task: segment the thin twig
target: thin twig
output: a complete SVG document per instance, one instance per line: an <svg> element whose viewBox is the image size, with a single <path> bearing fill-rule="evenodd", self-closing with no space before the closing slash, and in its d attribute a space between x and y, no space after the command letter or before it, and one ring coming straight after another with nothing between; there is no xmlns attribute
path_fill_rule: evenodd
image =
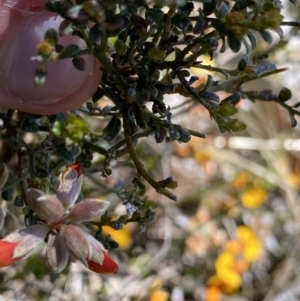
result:
<svg viewBox="0 0 300 301"><path fill-rule="evenodd" d="M143 165L139 159L138 156L135 151L133 142L132 138L130 134L129 113L128 110L124 110L123 117L123 125L124 129L125 139L127 146L128 152L132 159L136 167L138 174L144 178L157 192L162 194L171 199L176 201L177 197L168 190L162 187L161 187L160 183L159 183L153 179L145 169Z"/></svg>

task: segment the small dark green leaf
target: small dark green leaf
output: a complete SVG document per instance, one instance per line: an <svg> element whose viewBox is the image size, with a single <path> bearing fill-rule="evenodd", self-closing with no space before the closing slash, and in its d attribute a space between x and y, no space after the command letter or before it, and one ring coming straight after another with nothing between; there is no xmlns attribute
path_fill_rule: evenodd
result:
<svg viewBox="0 0 300 301"><path fill-rule="evenodd" d="M91 43L97 43L102 37L103 39L104 34L102 30L99 25L99 24L96 23L90 30L89 35L89 39Z"/></svg>
<svg viewBox="0 0 300 301"><path fill-rule="evenodd" d="M35 176L39 178L47 178L49 176L49 172L44 168L40 167L36 167L35 172Z"/></svg>
<svg viewBox="0 0 300 301"><path fill-rule="evenodd" d="M47 2L45 5L45 9L46 9L51 12L55 12L62 16L65 16L66 12L66 10L63 4L57 1L53 2Z"/></svg>
<svg viewBox="0 0 300 301"><path fill-rule="evenodd" d="M10 201L11 200L13 196L13 192L14 192L12 188L7 188L9 189L4 189L6 190L2 191L1 197L2 195L2 199L6 201Z"/></svg>
<svg viewBox="0 0 300 301"><path fill-rule="evenodd" d="M117 195L120 199L125 200L130 199L131 196L130 191L129 193L126 189L122 189L118 191Z"/></svg>
<svg viewBox="0 0 300 301"><path fill-rule="evenodd" d="M151 9L148 9L146 12L146 20L148 24L156 23L159 24L163 24L165 21L165 15L160 9L156 9L155 8Z"/></svg>
<svg viewBox="0 0 300 301"><path fill-rule="evenodd" d="M222 102L215 110L215 114L221 117L225 117L225 118L233 115L237 113L237 110L235 106L230 102L226 102L222 101Z"/></svg>
<svg viewBox="0 0 300 301"><path fill-rule="evenodd" d="M116 53L120 55L122 55L126 53L127 48L126 44L121 40L120 39L116 40L115 45L114 44L116 51Z"/></svg>
<svg viewBox="0 0 300 301"><path fill-rule="evenodd" d="M210 100L217 104L220 102L220 98L219 97L216 93L209 91L204 91L199 94L200 97L206 99L206 100Z"/></svg>
<svg viewBox="0 0 300 301"><path fill-rule="evenodd" d="M259 32L264 41L268 43L269 44L271 44L273 40L272 36L270 32L265 30L261 30L257 31Z"/></svg>
<svg viewBox="0 0 300 301"><path fill-rule="evenodd" d="M246 39L243 39L242 42L244 45L246 49L246 52L247 54L251 52L251 48L249 44Z"/></svg>
<svg viewBox="0 0 300 301"><path fill-rule="evenodd" d="M244 71L249 64L250 63L250 59L249 58L245 53L241 58L238 63L238 67L237 65L239 71Z"/></svg>
<svg viewBox="0 0 300 301"><path fill-rule="evenodd" d="M180 70L179 73L182 77L190 77L190 72L187 70Z"/></svg>
<svg viewBox="0 0 300 301"><path fill-rule="evenodd" d="M146 231L146 227L144 223L140 222L139 223L139 228L141 233Z"/></svg>
<svg viewBox="0 0 300 301"><path fill-rule="evenodd" d="M216 0L212 0L209 2L204 2L203 4L203 8L202 10L204 15L207 16L213 13L214 13L215 10L217 5Z"/></svg>
<svg viewBox="0 0 300 301"><path fill-rule="evenodd" d="M73 161L74 158L73 153L73 152L65 148L60 148L56 149L56 152L58 156L67 161Z"/></svg>
<svg viewBox="0 0 300 301"><path fill-rule="evenodd" d="M218 18L220 19L225 17L225 15L229 12L229 8L225 2L222 2L219 8L218 9Z"/></svg>
<svg viewBox="0 0 300 301"><path fill-rule="evenodd" d="M73 44L69 44L71 45L66 46L59 55L60 60L61 59L70 58L76 56L81 50L78 45Z"/></svg>
<svg viewBox="0 0 300 301"><path fill-rule="evenodd" d="M197 20L193 30L193 33L198 35L204 32L204 30L206 30L208 26L208 22L203 19L204 18L199 17L199 19Z"/></svg>
<svg viewBox="0 0 300 301"><path fill-rule="evenodd" d="M176 13L172 18L171 20L172 24L181 30L185 32L188 32L193 30L193 27L191 23L189 18L184 14L180 13Z"/></svg>
<svg viewBox="0 0 300 301"><path fill-rule="evenodd" d="M72 60L72 62L75 68L79 70L80 71L84 71L85 69L85 62L84 58L80 57L74 57Z"/></svg>
<svg viewBox="0 0 300 301"><path fill-rule="evenodd" d="M58 43L58 35L57 31L53 28L51 28L47 30L44 37L44 40L48 41L48 42L54 46Z"/></svg>
<svg viewBox="0 0 300 301"><path fill-rule="evenodd" d="M241 41L239 41L239 40L235 38L234 34L231 32L229 32L227 38L228 44L232 51L235 53L239 52L241 48Z"/></svg>
<svg viewBox="0 0 300 301"><path fill-rule="evenodd" d="M154 61L157 62L161 62L165 57L165 52L156 47L152 47L148 53L149 58Z"/></svg>
<svg viewBox="0 0 300 301"><path fill-rule="evenodd" d="M207 79L206 84L203 90L204 91L210 90L210 89L213 84L213 77L211 75L207 75Z"/></svg>
<svg viewBox="0 0 300 301"><path fill-rule="evenodd" d="M293 128L297 126L297 121L294 116L295 115L290 114L291 127Z"/></svg>
<svg viewBox="0 0 300 301"><path fill-rule="evenodd" d="M155 137L156 143L162 143L164 140L166 136L167 132L165 128L161 127L156 127L155 132Z"/></svg>
<svg viewBox="0 0 300 301"><path fill-rule="evenodd" d="M230 96L222 100L221 104L228 102L229 102L234 105L235 105L240 101L241 97L241 93L240 92L236 92L234 93Z"/></svg>
<svg viewBox="0 0 300 301"><path fill-rule="evenodd" d="M170 124L169 129L169 133L171 140L176 140L180 138L180 134L179 131L176 130L174 126L175 125Z"/></svg>
<svg viewBox="0 0 300 301"><path fill-rule="evenodd" d="M163 180L159 181L160 186L166 188L174 189L178 187L178 185L177 181L174 180L174 176L171 176Z"/></svg>
<svg viewBox="0 0 300 301"><path fill-rule="evenodd" d="M19 195L17 195L14 201L14 206L18 207L22 207L24 206L24 202L23 198Z"/></svg>
<svg viewBox="0 0 300 301"><path fill-rule="evenodd" d="M223 36L222 38L222 46L220 50L220 53L224 53L225 52L227 47L226 46L225 38Z"/></svg>
<svg viewBox="0 0 300 301"><path fill-rule="evenodd" d="M288 90L290 89L283 87L285 88L280 89L282 90L280 91L278 96L280 101L283 102L285 102L289 100L292 96L291 90Z"/></svg>
<svg viewBox="0 0 300 301"><path fill-rule="evenodd" d="M178 130L180 134L180 138L179 136L178 141L185 143L189 142L191 138L191 137L190 133L185 129L182 128L178 129ZM170 188L172 187L166 186Z"/></svg>
<svg viewBox="0 0 300 301"><path fill-rule="evenodd" d="M247 36L251 44L252 49L255 49L257 45L257 42L255 37L253 33L251 32L247 32Z"/></svg>
<svg viewBox="0 0 300 301"><path fill-rule="evenodd" d="M121 120L118 118L114 116L110 121L105 129L105 139L109 142L113 141L117 136L120 131L121 127Z"/></svg>

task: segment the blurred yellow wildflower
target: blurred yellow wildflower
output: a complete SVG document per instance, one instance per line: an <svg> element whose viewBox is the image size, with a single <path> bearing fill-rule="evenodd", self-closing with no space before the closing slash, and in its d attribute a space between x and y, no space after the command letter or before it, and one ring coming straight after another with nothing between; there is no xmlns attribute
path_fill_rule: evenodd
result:
<svg viewBox="0 0 300 301"><path fill-rule="evenodd" d="M246 190L242 193L241 198L242 204L246 207L252 209L258 208L259 207L266 201L268 192L263 188L261 187L254 187Z"/></svg>
<svg viewBox="0 0 300 301"><path fill-rule="evenodd" d="M222 292L217 287L213 286L208 288L207 289L205 293L204 301L221 301L222 299Z"/></svg>
<svg viewBox="0 0 300 301"><path fill-rule="evenodd" d="M241 286L242 282L241 273L247 270L248 268L247 264L244 260L239 259L233 254L229 252L225 251L220 254L217 259L215 265L216 269L216 273L219 279L223 282L230 288L231 288L232 292L236 290Z"/></svg>
<svg viewBox="0 0 300 301"><path fill-rule="evenodd" d="M260 239L257 236L252 229L246 226L239 226L236 232L236 236L237 240L241 242L242 246L242 252L244 257L247 262L251 263L258 259L259 259L260 256L262 252L262 243Z"/></svg>
<svg viewBox="0 0 300 301"><path fill-rule="evenodd" d="M233 182L233 184L234 188L238 190L243 189L244 189L247 184L248 184L251 179L251 174L249 172L245 171L244 171L237 175Z"/></svg>
<svg viewBox="0 0 300 301"><path fill-rule="evenodd" d="M223 281L215 274L208 279L207 283L207 287L212 289L213 288L217 289L215 290L209 291L209 292L208 296L210 296L210 292L213 298L214 295L215 297L221 295L217 293L217 290L222 293L231 294L235 292L236 290L236 288L234 288L229 285ZM214 299L210 300L212 301ZM204 300L207 301L209 300Z"/></svg>
<svg viewBox="0 0 300 301"><path fill-rule="evenodd" d="M160 289L161 290L156 290L151 293L149 297L149 301L167 301L169 298L169 293L165 291Z"/></svg>
<svg viewBox="0 0 300 301"><path fill-rule="evenodd" d="M293 188L298 189L300 186L300 177L295 173L290 173L287 178L287 183Z"/></svg>
<svg viewBox="0 0 300 301"><path fill-rule="evenodd" d="M114 229L108 226L103 226L102 229L103 233L107 235L110 235L112 239L118 243L120 248L122 248L124 249L130 246L132 240L130 231L129 230L127 225L124 225L122 229L118 230L114 230Z"/></svg>

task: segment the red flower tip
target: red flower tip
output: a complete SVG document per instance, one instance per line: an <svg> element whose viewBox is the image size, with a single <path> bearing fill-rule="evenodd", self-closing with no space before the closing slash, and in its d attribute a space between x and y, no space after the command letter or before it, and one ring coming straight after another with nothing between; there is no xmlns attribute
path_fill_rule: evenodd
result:
<svg viewBox="0 0 300 301"><path fill-rule="evenodd" d="M15 249L18 244L18 242L8 242L1 240L0 241L0 267L6 267L11 265L20 260L22 258L13 258L14 249Z"/></svg>
<svg viewBox="0 0 300 301"><path fill-rule="evenodd" d="M74 169L77 173L77 179L82 173L82 165L81 163L78 163L74 164L68 167L61 173L61 177L64 178L64 176L68 170L69 171L70 169Z"/></svg>
<svg viewBox="0 0 300 301"><path fill-rule="evenodd" d="M69 167L70 168L75 169L77 171L78 177L82 174L82 164L78 163L76 164L74 164Z"/></svg>
<svg viewBox="0 0 300 301"><path fill-rule="evenodd" d="M90 270L100 274L116 274L118 271L118 266L112 259L108 254L107 252L103 252L104 258L101 266L100 264L99 264L91 260L87 260L88 264L88 267Z"/></svg>

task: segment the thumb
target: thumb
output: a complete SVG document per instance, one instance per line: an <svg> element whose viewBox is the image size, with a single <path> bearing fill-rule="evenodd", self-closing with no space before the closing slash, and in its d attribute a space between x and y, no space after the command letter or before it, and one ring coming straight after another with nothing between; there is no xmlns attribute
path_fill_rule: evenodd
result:
<svg viewBox="0 0 300 301"><path fill-rule="evenodd" d="M77 108L89 99L96 90L99 84L101 77L100 64L90 55L83 56L85 63L85 71L78 71L73 65L71 59L66 59L49 64L47 73L46 82L43 86L37 87L33 84L33 79L37 63L31 60L32 57L37 55L37 45L43 40L45 32L50 28L54 28L58 31L59 26L63 19L55 14L45 11L42 7L48 0L5 0L0 2L0 97L0 107L4 108L15 109L26 112L37 114L54 114L60 111L66 111ZM75 44L84 49L86 46L84 41L75 36L66 36L59 39L59 44L65 46L71 44Z"/></svg>

